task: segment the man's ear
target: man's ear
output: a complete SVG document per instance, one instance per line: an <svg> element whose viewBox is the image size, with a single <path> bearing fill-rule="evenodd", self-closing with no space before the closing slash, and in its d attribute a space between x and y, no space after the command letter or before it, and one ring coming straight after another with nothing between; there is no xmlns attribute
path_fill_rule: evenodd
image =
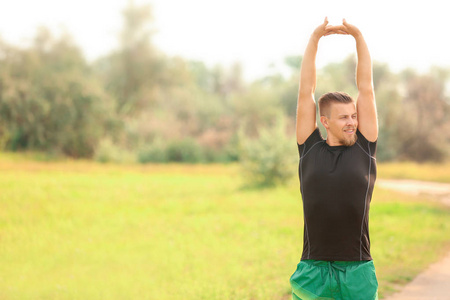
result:
<svg viewBox="0 0 450 300"><path fill-rule="evenodd" d="M320 119L320 121L325 128L328 129L329 127L328 120L326 116L321 116Z"/></svg>

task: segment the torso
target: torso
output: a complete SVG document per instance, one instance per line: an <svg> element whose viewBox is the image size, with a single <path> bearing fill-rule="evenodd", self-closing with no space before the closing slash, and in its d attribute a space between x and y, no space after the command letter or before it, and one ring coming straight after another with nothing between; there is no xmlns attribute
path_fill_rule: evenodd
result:
<svg viewBox="0 0 450 300"><path fill-rule="evenodd" d="M309 259L335 261L346 261L371 260L368 224L368 218L371 198L376 176L376 162L375 158L376 142L372 143L367 141L361 133L357 131L358 141L352 146L330 146L323 140L317 128L303 145L298 145L300 157L299 173L304 213L304 243L302 259Z"/></svg>

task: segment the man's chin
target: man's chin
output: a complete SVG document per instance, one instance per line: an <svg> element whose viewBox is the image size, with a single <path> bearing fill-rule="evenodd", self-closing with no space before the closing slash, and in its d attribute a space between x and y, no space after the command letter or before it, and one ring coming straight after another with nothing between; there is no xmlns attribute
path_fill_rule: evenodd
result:
<svg viewBox="0 0 450 300"><path fill-rule="evenodd" d="M347 139L342 140L341 143L345 146L349 147L354 145L356 143L357 139L357 137L355 133L353 136Z"/></svg>

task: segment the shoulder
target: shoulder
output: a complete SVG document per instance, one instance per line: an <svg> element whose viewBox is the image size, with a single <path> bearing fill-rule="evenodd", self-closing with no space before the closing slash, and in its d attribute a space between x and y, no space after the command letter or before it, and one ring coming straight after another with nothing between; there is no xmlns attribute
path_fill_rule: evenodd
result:
<svg viewBox="0 0 450 300"><path fill-rule="evenodd" d="M372 142L367 139L361 132L358 128L356 133L358 138L356 142L357 146L362 149L365 153L371 157L375 158L377 145L377 140L376 140Z"/></svg>
<svg viewBox="0 0 450 300"><path fill-rule="evenodd" d="M297 144L300 156L302 156L308 151L312 149L313 147L322 142L323 144L324 140L322 136L318 127L316 127L314 131L311 134L306 140L304 143L300 144L297 141Z"/></svg>
<svg viewBox="0 0 450 300"><path fill-rule="evenodd" d="M300 144L297 141L297 145L300 146L308 146L309 144L325 140L322 137L322 136L318 127L316 127L312 133L310 135L305 141L304 143Z"/></svg>
<svg viewBox="0 0 450 300"><path fill-rule="evenodd" d="M368 140L365 135L361 132L359 128L358 128L356 132L356 133L358 137L358 141L360 141L364 143L370 143L375 144L377 143L377 139L376 138L373 142Z"/></svg>

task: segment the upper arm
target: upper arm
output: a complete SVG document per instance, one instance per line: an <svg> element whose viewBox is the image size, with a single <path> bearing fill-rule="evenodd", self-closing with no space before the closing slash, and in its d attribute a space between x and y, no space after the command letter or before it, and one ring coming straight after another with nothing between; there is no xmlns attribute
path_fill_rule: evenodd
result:
<svg viewBox="0 0 450 300"><path fill-rule="evenodd" d="M365 90L360 90L358 95L357 102L358 127L359 131L363 134L366 139L371 142L375 142L378 137L378 125L376 105L375 97L373 89L369 88Z"/></svg>
<svg viewBox="0 0 450 300"><path fill-rule="evenodd" d="M316 106L313 94L311 93L299 93L297 108L296 130L297 142L300 145L304 143L309 136L310 136L317 126L316 121Z"/></svg>

